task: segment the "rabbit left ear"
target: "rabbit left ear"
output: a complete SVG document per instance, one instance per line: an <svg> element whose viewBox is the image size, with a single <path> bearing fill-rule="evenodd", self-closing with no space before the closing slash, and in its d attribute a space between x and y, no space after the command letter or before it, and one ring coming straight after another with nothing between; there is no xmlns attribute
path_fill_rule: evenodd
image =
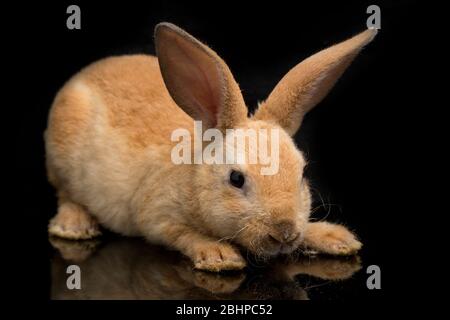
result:
<svg viewBox="0 0 450 320"><path fill-rule="evenodd" d="M228 67L222 59L211 49L180 28L170 23L159 23L155 29L155 41L157 54L162 75L167 88L175 102L189 115L196 120L202 120L204 129L215 127L221 130L234 127L238 123L247 118L247 110L241 92Z"/></svg>
<svg viewBox="0 0 450 320"><path fill-rule="evenodd" d="M374 38L377 32L377 29L369 29L347 40L322 51L308 58L289 71L277 85L269 96L267 100L261 104L254 116L253 119L258 120L274 121L286 130L290 135L294 135L299 128L303 119L304 115L323 99L362 48Z"/></svg>

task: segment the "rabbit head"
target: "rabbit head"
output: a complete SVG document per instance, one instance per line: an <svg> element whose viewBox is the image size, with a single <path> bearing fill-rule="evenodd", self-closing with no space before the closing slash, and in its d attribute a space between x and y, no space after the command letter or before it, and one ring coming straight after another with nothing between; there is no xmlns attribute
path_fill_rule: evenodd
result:
<svg viewBox="0 0 450 320"><path fill-rule="evenodd" d="M306 162L304 155L298 150L292 138L300 126L305 114L320 102L362 48L373 39L377 30L367 30L347 40L322 51L308 58L289 71L274 89L265 102L261 103L255 114L250 118L239 87L225 62L212 50L184 31L170 23L160 23L155 30L156 49L163 79L170 94L179 107L194 119L202 121L203 129L215 128L227 135L228 129L250 129L256 132L279 132L276 140L267 134L266 139L269 145L277 142L278 162L277 173L270 175L261 174L262 164L258 162L254 163L196 165L192 183L198 202L198 215L210 235L226 240L231 240L258 255L267 257L282 253L290 253L299 246L308 221L311 207L311 197L308 185L303 173ZM244 151L246 160L250 158L252 151L247 146Z"/></svg>

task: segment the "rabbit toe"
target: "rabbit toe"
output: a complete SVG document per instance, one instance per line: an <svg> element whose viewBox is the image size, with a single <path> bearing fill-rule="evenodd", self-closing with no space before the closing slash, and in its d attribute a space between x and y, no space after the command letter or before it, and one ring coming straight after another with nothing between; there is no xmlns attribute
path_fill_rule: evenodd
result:
<svg viewBox="0 0 450 320"><path fill-rule="evenodd" d="M51 235L67 239L80 240L90 239L100 235L101 233L99 226L96 220L88 213L84 209L77 205L72 203L64 203L59 207L57 215L52 219L51 219L48 227L48 231Z"/></svg>

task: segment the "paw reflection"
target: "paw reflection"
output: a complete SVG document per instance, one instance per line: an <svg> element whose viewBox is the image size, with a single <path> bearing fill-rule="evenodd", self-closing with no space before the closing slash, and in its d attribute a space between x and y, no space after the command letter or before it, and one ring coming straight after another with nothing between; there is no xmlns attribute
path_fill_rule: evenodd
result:
<svg viewBox="0 0 450 320"><path fill-rule="evenodd" d="M245 279L245 274L242 272L232 275L223 275L219 274L200 271L194 271L194 283L197 287L205 289L212 293L232 293L237 290Z"/></svg>
<svg viewBox="0 0 450 320"><path fill-rule="evenodd" d="M101 241L97 239L88 240L80 241L73 241L52 236L50 236L49 241L54 248L57 249L64 260L75 262L81 262L85 260L90 257L92 253L96 251L97 247Z"/></svg>
<svg viewBox="0 0 450 320"><path fill-rule="evenodd" d="M295 259L279 259L255 268L250 264L250 268L240 272L213 273L196 270L188 259L176 252L149 244L142 240L130 238L115 238L102 241L71 241L50 237L50 242L56 251L52 261L52 282L51 299L58 299L296 299L303 300L308 299L307 291L297 281L298 276L322 279L329 281L341 281L349 278L361 268L359 257L344 258L313 256L315 257L301 256ZM76 263L81 269L81 290L70 290L66 288L66 266Z"/></svg>

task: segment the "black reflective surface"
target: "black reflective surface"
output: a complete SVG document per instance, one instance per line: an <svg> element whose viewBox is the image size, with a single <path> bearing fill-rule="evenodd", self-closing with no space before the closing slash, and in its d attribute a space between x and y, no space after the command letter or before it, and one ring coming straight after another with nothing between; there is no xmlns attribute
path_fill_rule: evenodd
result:
<svg viewBox="0 0 450 320"><path fill-rule="evenodd" d="M320 299L345 299L355 295L365 284L363 280L355 275L361 274L362 265L360 257L340 258L336 257L314 256L282 257L272 261L264 262L249 258L249 267L241 272L212 273L194 270L189 260L178 253L158 246L152 245L140 239L114 236L103 240L79 241L70 241L52 237L49 240L55 251L51 262L51 299L293 299L297 300ZM81 272L81 290L69 290L66 283L69 276L66 272L68 265L79 265Z"/></svg>
<svg viewBox="0 0 450 320"><path fill-rule="evenodd" d="M58 249L49 244L47 237L47 222L57 213L55 191L47 182L43 133L47 125L48 111L56 93L66 81L83 67L97 60L111 55L135 53L154 54L152 31L155 23L168 20L182 27L212 47L228 64L240 86L249 109L253 111L291 67L310 55L365 28L366 10L373 1L291 1L276 4L222 5L218 11L202 4L183 1L145 1L137 3L82 2L82 29L77 31L66 29L66 9L73 1L59 1L54 3L30 2L25 7L21 1L14 10L4 9L15 21L10 24L13 43L11 51L20 63L10 63L18 78L10 81L16 99L5 108L17 111L17 118L5 118L15 141L15 169L8 168L7 173L14 173L18 188L13 190L17 198L11 211L17 223L7 225L15 256L5 256L16 268L25 270L11 279L21 295L26 287L26 297L79 298L223 298L308 297L312 300L347 300L384 297L392 291L396 300L403 292L392 290L393 284L405 276L392 271L397 264L404 271L417 269L395 262L398 255L407 248L416 249L425 228L410 228L407 224L413 221L424 222L424 210L418 206L418 200L429 199L422 194L411 199L414 192L424 192L416 178L429 175L416 171L424 167L418 159L418 154L429 155L434 149L424 137L423 116L431 112L430 95L420 77L421 71L428 70L424 57L435 50L424 44L437 35L426 30L425 6L416 1L376 1L382 11L382 28L376 40L362 52L326 98L307 115L294 140L309 159L308 175L314 188L314 207L323 205L324 210L313 213L314 218L344 223L358 234L364 245L358 270L358 262L323 257L307 258L292 264L293 268L315 265L314 270L327 271L342 268L354 274L342 280L321 279L318 274L296 272L282 273L283 261L275 261L263 266L251 266L232 287L232 275L217 275L194 272L180 254L146 244L140 240L103 238L98 244L52 242ZM66 276L65 265L79 263L82 271L82 291L65 290ZM368 265L379 265L382 271L382 290L367 290ZM222 293L210 289L215 283L229 291ZM20 64L25 72L15 70ZM302 293L294 296L292 288ZM411 232L419 237L405 236Z"/></svg>

